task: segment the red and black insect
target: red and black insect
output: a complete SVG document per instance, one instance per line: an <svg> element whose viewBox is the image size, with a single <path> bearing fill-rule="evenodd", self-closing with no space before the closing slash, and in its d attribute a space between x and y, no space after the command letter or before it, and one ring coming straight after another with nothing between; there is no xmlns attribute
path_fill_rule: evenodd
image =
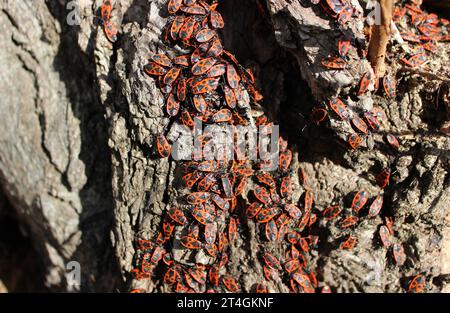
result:
<svg viewBox="0 0 450 313"><path fill-rule="evenodd" d="M216 58L210 57L208 58L206 58L199 61L193 65L191 71L193 75L200 75L204 74L209 70L216 64L217 60Z"/></svg>
<svg viewBox="0 0 450 313"><path fill-rule="evenodd" d="M364 117L367 123L372 130L377 131L380 127L380 123L376 117L376 116L371 112L368 111L364 113Z"/></svg>
<svg viewBox="0 0 450 313"><path fill-rule="evenodd" d="M338 45L338 49L339 55L343 58L345 58L348 54L351 47L351 41L343 38L339 40Z"/></svg>
<svg viewBox="0 0 450 313"><path fill-rule="evenodd" d="M361 144L363 140L358 134L354 133L348 136L347 142L350 148L354 150L358 148Z"/></svg>
<svg viewBox="0 0 450 313"><path fill-rule="evenodd" d="M357 241L357 237L350 235L349 235L345 241L341 243L340 248L342 250L351 250L356 246L358 239Z"/></svg>
<svg viewBox="0 0 450 313"><path fill-rule="evenodd" d="M144 70L148 75L155 76L161 76L165 75L167 71L161 66L156 63L152 62L150 62L144 66Z"/></svg>
<svg viewBox="0 0 450 313"><path fill-rule="evenodd" d="M391 175L391 171L389 168L385 168L378 174L377 174L375 178L378 185L380 187L383 189L389 184L389 182Z"/></svg>
<svg viewBox="0 0 450 313"><path fill-rule="evenodd" d="M340 13L343 9L344 8L344 4L339 0L325 0L320 3L321 5L327 13L331 16L335 18L337 18Z"/></svg>
<svg viewBox="0 0 450 313"><path fill-rule="evenodd" d="M382 208L383 204L383 196L381 195L377 195L377 196L372 203L369 209L368 216L370 218L376 217L378 215Z"/></svg>
<svg viewBox="0 0 450 313"><path fill-rule="evenodd" d="M106 36L108 40L112 43L116 42L118 38L117 36L118 32L118 30L116 26L109 20L105 20L104 22L103 20L103 28Z"/></svg>
<svg viewBox="0 0 450 313"><path fill-rule="evenodd" d="M167 284L172 285L180 281L181 279L181 277L179 271L174 267L169 267L164 276L164 277L163 281Z"/></svg>
<svg viewBox="0 0 450 313"><path fill-rule="evenodd" d="M265 230L266 238L270 241L276 241L278 238L278 229L276 223L272 218L271 220L266 223Z"/></svg>
<svg viewBox="0 0 450 313"><path fill-rule="evenodd" d="M323 108L319 107L315 107L311 112L310 114L310 118L311 122L316 124L318 125L325 121L326 120L328 116L328 111Z"/></svg>
<svg viewBox="0 0 450 313"><path fill-rule="evenodd" d="M180 28L179 31L178 36L181 40L186 41L190 39L191 38L194 31L195 21L195 19L191 17L189 17L185 19L183 24Z"/></svg>
<svg viewBox="0 0 450 313"><path fill-rule="evenodd" d="M396 96L396 82L394 78L390 75L388 74L387 76L386 74L383 80L383 86L385 91L389 98L395 98Z"/></svg>
<svg viewBox="0 0 450 313"><path fill-rule="evenodd" d="M166 111L169 116L176 116L178 113L180 108L180 104L177 100L173 94L169 94L169 95L166 102Z"/></svg>
<svg viewBox="0 0 450 313"><path fill-rule="evenodd" d="M252 218L256 216L262 208L263 206L264 205L258 202L254 202L247 208L246 213L248 218Z"/></svg>
<svg viewBox="0 0 450 313"><path fill-rule="evenodd" d="M314 289L308 276L308 275L298 272L296 272L292 274L291 279L297 283L303 290L303 292L308 293L310 293L314 292Z"/></svg>
<svg viewBox="0 0 450 313"><path fill-rule="evenodd" d="M206 224L204 234L205 239L206 243L211 244L212 244L215 242L217 235L218 228L216 223L208 223L210 224Z"/></svg>
<svg viewBox="0 0 450 313"><path fill-rule="evenodd" d="M212 39L217 35L217 32L214 30L206 28L198 32L195 37L198 42L203 43L208 42Z"/></svg>
<svg viewBox="0 0 450 313"><path fill-rule="evenodd" d="M403 32L400 34L403 40L414 43L420 43L420 36L417 35L411 32Z"/></svg>
<svg viewBox="0 0 450 313"><path fill-rule="evenodd" d="M226 73L227 81L229 85L232 89L236 89L239 85L240 79L241 79L233 64L227 64L227 71Z"/></svg>
<svg viewBox="0 0 450 313"><path fill-rule="evenodd" d="M172 63L171 61L166 55L162 54L156 54L151 58L152 60L152 61L164 67L172 67Z"/></svg>
<svg viewBox="0 0 450 313"><path fill-rule="evenodd" d="M187 200L190 204L194 204L194 205L203 203L210 199L210 193L206 192L195 192L193 193L192 193L187 196Z"/></svg>
<svg viewBox="0 0 450 313"><path fill-rule="evenodd" d="M155 264L159 262L163 257L165 253L166 252L164 248L160 246L159 246L155 248L151 256L150 261L151 263Z"/></svg>
<svg viewBox="0 0 450 313"><path fill-rule="evenodd" d="M177 87L177 96L178 100L182 102L186 100L187 88L185 79L182 77L181 76L178 80Z"/></svg>
<svg viewBox="0 0 450 313"><path fill-rule="evenodd" d="M226 72L226 65L222 63L215 65L210 69L209 70L206 75L208 76L206 77L219 77L225 74Z"/></svg>
<svg viewBox="0 0 450 313"><path fill-rule="evenodd" d="M113 5L111 1L112 0L103 0L101 7L101 17L102 21L106 21L111 19L111 14L113 9Z"/></svg>
<svg viewBox="0 0 450 313"><path fill-rule="evenodd" d="M278 211L276 208L272 207L273 208L263 208L257 213L256 218L257 222L261 223L265 223L269 221L275 217L278 213Z"/></svg>
<svg viewBox="0 0 450 313"><path fill-rule="evenodd" d="M231 217L229 221L228 230L228 236L229 242L233 242L236 237L237 233L237 226L236 219L232 217Z"/></svg>
<svg viewBox="0 0 450 313"><path fill-rule="evenodd" d="M169 143L164 135L159 135L156 139L156 146L158 153L161 158L167 158L171 153L171 148Z"/></svg>
<svg viewBox="0 0 450 313"><path fill-rule="evenodd" d="M194 280L190 274L189 274L188 270L185 270L183 275L185 279L186 285L190 287L191 289L192 290L197 293L200 292L200 284L198 284L198 282Z"/></svg>
<svg viewBox="0 0 450 313"><path fill-rule="evenodd" d="M416 275L411 281L408 286L408 293L422 293L425 291L426 287L426 278L424 275L420 274L418 275Z"/></svg>
<svg viewBox="0 0 450 313"><path fill-rule="evenodd" d="M346 105L343 102L343 101L338 98L332 98L329 102L329 106L341 119L345 120L349 118L350 114L347 109Z"/></svg>
<svg viewBox="0 0 450 313"><path fill-rule="evenodd" d="M192 250L197 250L202 248L202 243L198 240L192 237L188 236L183 236L185 237L181 237L180 243L186 248Z"/></svg>
<svg viewBox="0 0 450 313"><path fill-rule="evenodd" d="M267 293L269 292L267 287L263 284L261 283L257 283L254 288L255 293Z"/></svg>
<svg viewBox="0 0 450 313"><path fill-rule="evenodd" d="M208 77L197 82L193 85L191 89L193 94L204 94L213 91L217 89L219 83L219 79L214 77Z"/></svg>
<svg viewBox="0 0 450 313"><path fill-rule="evenodd" d="M242 177L238 182L234 191L234 195L237 196L241 195L244 191L247 185L247 177Z"/></svg>
<svg viewBox="0 0 450 313"><path fill-rule="evenodd" d="M209 281L212 285L217 287L219 284L219 268L216 266L211 266L208 272L208 279Z"/></svg>
<svg viewBox="0 0 450 313"><path fill-rule="evenodd" d="M297 243L300 238L301 237L299 233L295 231L291 231L286 233L286 240L290 243L294 245Z"/></svg>
<svg viewBox="0 0 450 313"><path fill-rule="evenodd" d="M191 213L194 218L200 223L204 225L212 224L214 221L214 215L213 215L202 206L201 205L197 205L192 211Z"/></svg>
<svg viewBox="0 0 450 313"><path fill-rule="evenodd" d="M172 62L177 65L185 67L188 67L190 64L190 56L188 55L181 55L172 59Z"/></svg>
<svg viewBox="0 0 450 313"><path fill-rule="evenodd" d="M354 216L349 216L345 218L339 223L339 226L344 229L349 228L355 226L358 222L359 221L358 217Z"/></svg>
<svg viewBox="0 0 450 313"><path fill-rule="evenodd" d="M386 135L385 138L388 143L393 149L398 150L400 147L400 145L396 136L390 133Z"/></svg>
<svg viewBox="0 0 450 313"><path fill-rule="evenodd" d="M271 202L270 194L265 187L255 186L255 188L253 191L254 195L261 203L266 204Z"/></svg>
<svg viewBox="0 0 450 313"><path fill-rule="evenodd" d="M273 269L278 270L282 270L280 262L276 257L271 254L267 252L262 256L266 265Z"/></svg>
<svg viewBox="0 0 450 313"><path fill-rule="evenodd" d="M167 212L167 213L172 220L177 223L181 225L185 224L186 222L187 221L185 216L181 210L174 207L171 207Z"/></svg>
<svg viewBox="0 0 450 313"><path fill-rule="evenodd" d="M353 9L351 6L345 5L339 14L338 17L338 22L343 25L344 25L349 22L353 14Z"/></svg>
<svg viewBox="0 0 450 313"><path fill-rule="evenodd" d="M288 171L291 164L292 158L292 151L289 149L286 150L279 153L279 164L278 166L279 170L283 172Z"/></svg>
<svg viewBox="0 0 450 313"><path fill-rule="evenodd" d="M154 249L153 248L153 243L151 241L143 239L138 239L137 242L137 249L142 251L146 251Z"/></svg>
<svg viewBox="0 0 450 313"><path fill-rule="evenodd" d="M189 237L193 238L197 240L199 237L200 229L199 225L195 223L191 223L187 228L187 237Z"/></svg>
<svg viewBox="0 0 450 313"><path fill-rule="evenodd" d="M427 61L427 57L426 53L417 53L408 58L401 58L400 61L404 63L408 66L413 68L418 67L422 65Z"/></svg>
<svg viewBox="0 0 450 313"><path fill-rule="evenodd" d="M329 219L327 220L332 220L336 218L337 218L342 211L342 207L339 205L333 205L324 210L322 214L324 218Z"/></svg>
<svg viewBox="0 0 450 313"><path fill-rule="evenodd" d="M365 94L369 89L372 79L370 71L367 71L362 77L359 85L359 89L358 94L361 95Z"/></svg>
<svg viewBox="0 0 450 313"><path fill-rule="evenodd" d="M284 263L284 267L287 273L292 273L298 270L301 266L300 261L297 259L292 259Z"/></svg>
<svg viewBox="0 0 450 313"><path fill-rule="evenodd" d="M197 266L193 268L189 268L188 271L189 275L198 283L201 285L202 285L206 284L207 274L206 270L202 267L197 265Z"/></svg>
<svg viewBox="0 0 450 313"><path fill-rule="evenodd" d="M367 202L369 198L369 196L367 192L363 190L361 190L355 194L354 198L353 198L351 207L354 212L357 213L364 207Z"/></svg>
<svg viewBox="0 0 450 313"><path fill-rule="evenodd" d="M309 252L309 246L308 242L305 237L300 237L298 243L298 245L302 251L306 253Z"/></svg>
<svg viewBox="0 0 450 313"><path fill-rule="evenodd" d="M297 220L298 220L302 217L302 213L300 209L296 206L293 204L286 204L284 207L284 209L288 212L289 216Z"/></svg>
<svg viewBox="0 0 450 313"><path fill-rule="evenodd" d="M222 197L215 193L213 193L212 195L211 193L211 198L218 208L224 211L228 211L230 208L230 204L228 200Z"/></svg>
<svg viewBox="0 0 450 313"><path fill-rule="evenodd" d="M387 226L383 225L382 225L379 230L379 235L382 243L384 247L389 248L392 244L392 236Z"/></svg>
<svg viewBox="0 0 450 313"><path fill-rule="evenodd" d="M393 253L394 259L397 265L400 266L404 265L404 264L406 260L406 255L404 251L403 245L400 243L394 243L392 247L393 247Z"/></svg>
<svg viewBox="0 0 450 313"><path fill-rule="evenodd" d="M292 195L293 190L292 185L292 181L290 176L284 176L281 182L280 189L280 193L283 198L290 198Z"/></svg>
<svg viewBox="0 0 450 313"><path fill-rule="evenodd" d="M327 57L329 58L324 58L321 62L322 65L327 68L330 69L338 70L345 69L347 65L347 62L343 59L339 57Z"/></svg>
<svg viewBox="0 0 450 313"><path fill-rule="evenodd" d="M351 122L354 127L354 128L363 133L366 134L368 133L368 127L366 123L360 118L358 116L354 116L351 121Z"/></svg>
<svg viewBox="0 0 450 313"><path fill-rule="evenodd" d="M176 67L171 69L164 75L163 82L165 85L170 85L177 79L181 72L181 69Z"/></svg>
<svg viewBox="0 0 450 313"><path fill-rule="evenodd" d="M210 18L211 26L216 29L219 29L224 27L224 21L220 13L214 10L212 10L210 14Z"/></svg>
<svg viewBox="0 0 450 313"><path fill-rule="evenodd" d="M199 113L204 114L206 113L208 105L207 104L204 98L201 94L196 94L198 95L194 95L193 98L192 97L194 107Z"/></svg>
<svg viewBox="0 0 450 313"><path fill-rule="evenodd" d="M226 276L222 277L222 282L227 290L231 292L235 293L239 291L239 287L233 277L229 275L224 275Z"/></svg>
<svg viewBox="0 0 450 313"><path fill-rule="evenodd" d="M225 96L225 100L227 104L230 109L234 109L236 107L237 101L234 91L229 87L225 85L224 87L223 85L223 91Z"/></svg>
<svg viewBox="0 0 450 313"><path fill-rule="evenodd" d="M260 171L261 172L257 172L255 176L258 181L263 184L267 186L271 189L272 189L276 188L276 184L274 179L273 178L269 173Z"/></svg>
<svg viewBox="0 0 450 313"><path fill-rule="evenodd" d="M277 217L276 222L277 227L281 228L281 227L286 225L287 224L291 221L291 219L287 214L283 213Z"/></svg>
<svg viewBox="0 0 450 313"><path fill-rule="evenodd" d="M182 16L176 16L172 23L170 27L170 35L173 40L177 40L178 37L181 29L185 22L185 18ZM180 59L184 56L180 56L178 57L177 57L173 60L175 64L183 65L188 66L183 63L184 64L182 64L175 62L175 59L179 58L181 58L177 61L180 62Z"/></svg>
<svg viewBox="0 0 450 313"><path fill-rule="evenodd" d="M183 0L170 0L167 7L169 14L174 14L181 8Z"/></svg>

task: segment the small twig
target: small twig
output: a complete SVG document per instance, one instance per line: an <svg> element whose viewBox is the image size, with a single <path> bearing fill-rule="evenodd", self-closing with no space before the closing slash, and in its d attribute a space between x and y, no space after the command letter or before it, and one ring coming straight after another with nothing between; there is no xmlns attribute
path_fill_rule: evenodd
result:
<svg viewBox="0 0 450 313"><path fill-rule="evenodd" d="M405 67L401 67L399 70L399 72L407 72L413 74L417 74L431 79L438 80L445 82L450 83L450 79L445 78L430 72L425 71L417 69Z"/></svg>

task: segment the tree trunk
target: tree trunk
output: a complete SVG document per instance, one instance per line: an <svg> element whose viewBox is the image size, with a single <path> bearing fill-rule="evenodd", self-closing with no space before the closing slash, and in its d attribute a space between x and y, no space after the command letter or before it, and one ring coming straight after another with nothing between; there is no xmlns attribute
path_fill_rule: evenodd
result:
<svg viewBox="0 0 450 313"><path fill-rule="evenodd" d="M153 80L141 70L154 52L176 53L160 41L167 21L166 0L122 0L114 5L113 20L120 28L119 41L112 45L105 37L98 19L99 2L81 2L80 11L83 17L79 26L68 26L66 1L9 1L0 12L0 41L7 47L0 50L1 93L0 178L5 200L0 202L0 221L5 216L16 220L22 230L20 236L25 237L39 257L41 276L34 286L22 287L6 277L0 277L8 290L97 291L126 291L130 288L143 288L150 292L168 291L160 279L133 281L129 274L134 265L136 238L152 239L156 237L164 211L182 195L177 178L177 162L171 159L159 159L154 152L155 136L172 128L163 107L164 98ZM323 58L335 53L341 32L318 8L305 1L269 0L228 0L220 2L219 9L225 20L225 27L221 35L226 49L234 53L243 64L252 68L266 100L264 104L271 118L288 137L295 150L294 173L300 168L306 171L318 211L349 197L355 190L364 189L374 196L380 192L374 178L374 169L394 162L396 173L385 193L385 210L395 217L396 238L404 244L408 260L404 267L394 268L385 249L376 244L376 233L383 222L381 217L365 220L354 230L360 242L351 253L337 249L341 235L338 226L321 221L315 231L320 237L319 251L311 259L320 281L341 292L401 292L412 275L424 272L432 281L430 291L442 290L444 273L441 249L450 239L443 236L450 197L448 169L450 139L436 132L437 113L431 109L429 96L436 86L417 75L403 75L398 97L393 101L377 95L360 97L359 102L347 96L371 65L352 50L349 66L341 71L324 70L320 63ZM304 120L315 103L340 94L357 110L371 109L374 105L384 110L383 129L356 151L350 151L336 144L336 139L343 138L342 123L333 119L329 128L312 126ZM257 225L247 221L242 213L238 239L232 244L227 272L238 278L244 291L250 291L263 274L257 250L264 245L276 253L278 248L261 239ZM382 143L382 135L388 132L398 134L402 144L401 153L395 154ZM66 266L70 261L78 261L81 267L81 286L69 284ZM352 34L360 44L366 45L361 19L353 18L344 33ZM288 292L289 286L281 280L269 285L272 291ZM441 54L436 56L444 65L449 56ZM305 189L297 184L295 194L300 195ZM9 240L0 234L0 247Z"/></svg>

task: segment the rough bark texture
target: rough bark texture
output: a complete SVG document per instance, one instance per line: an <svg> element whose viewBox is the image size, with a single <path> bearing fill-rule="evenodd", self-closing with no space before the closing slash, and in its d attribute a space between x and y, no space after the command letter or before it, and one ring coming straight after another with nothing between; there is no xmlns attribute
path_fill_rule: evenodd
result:
<svg viewBox="0 0 450 313"><path fill-rule="evenodd" d="M2 73L0 87L2 113L0 117L1 131L0 176L4 192L13 206L20 223L27 226L27 234L31 239L45 267L45 285L52 290L67 290L65 265L71 260L78 260L84 273L82 283L84 290L110 290L117 278L109 234L113 217L113 209L110 173L110 152L107 148L107 124L104 117L105 109L99 98L92 52L83 51L77 43L77 37L82 35L78 28L68 26L65 22L66 9L61 3L38 1L3 1L0 16L1 33L0 39L2 43L0 69Z"/></svg>
<svg viewBox="0 0 450 313"><path fill-rule="evenodd" d="M132 282L128 274L133 265L135 238L155 238L163 210L178 198L176 161L157 158L153 149L155 136L171 125L162 108L163 98L153 80L143 73L142 68L151 54L157 52L174 53L161 43L160 36L167 21L166 0L122 0L114 6L113 19L121 27L119 41L113 45L107 41L94 15L98 13L99 1L81 2L82 21L80 27L66 25L66 1L10 1L0 10L0 41L6 47L0 50L0 104L2 111L0 115L0 178L5 200L0 201L0 220L9 205L8 215L16 219L39 257L44 282L27 289L72 290L65 277L67 261L80 261L82 274L81 291L125 291L131 285L153 291L166 291L160 282ZM383 131L391 131L399 135L404 146L396 157L382 142L381 134L375 134L363 149L351 152L335 143L336 136L328 129L308 126L303 132L304 118L316 101L337 94L346 95L355 86L370 65L355 55L348 69L339 72L323 70L320 59L335 52L341 32L317 8L304 1L271 0L265 1L228 0L219 6L227 25L222 35L227 49L233 52L243 63L252 67L266 99L265 106L297 149L295 166L304 168L309 178L319 211L334 201L346 200L356 190L363 188L373 195L379 192L373 177L374 171L395 160L397 174L385 193L386 209L395 216L396 235L405 245L408 261L400 270L392 266L385 249L379 246L375 235L382 217L364 221L355 229L360 242L353 252L335 249L341 233L333 224L321 223L317 229L321 243L315 262L320 280L341 292L401 292L411 275L424 272L432 278L431 291L439 291L443 286L443 274L450 274L449 267L440 259L444 241L444 228L450 197L448 169L450 140L438 132L439 114L431 108L429 96L436 86L420 76L403 74L399 81L399 95L395 101L376 96L361 98L353 109L371 108L374 104L384 110ZM232 246L229 272L239 279L246 292L262 275L262 268L255 255L258 247L267 244L258 238L254 224L248 223ZM364 44L363 23L354 18L346 30ZM448 70L448 53L443 49L434 61L435 67ZM281 281L269 286L272 291L289 291ZM258 10L257 2L262 3L263 11ZM337 120L331 127L342 127ZM27 287L8 287L12 291ZM9 240L1 235L0 242Z"/></svg>

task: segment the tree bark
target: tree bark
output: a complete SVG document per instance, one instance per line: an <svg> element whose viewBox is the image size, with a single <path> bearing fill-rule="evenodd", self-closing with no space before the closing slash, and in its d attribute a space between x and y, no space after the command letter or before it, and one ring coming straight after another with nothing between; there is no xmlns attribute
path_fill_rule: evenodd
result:
<svg viewBox="0 0 450 313"><path fill-rule="evenodd" d="M155 136L171 127L163 109L163 97L156 85L141 69L152 53L180 54L163 45L160 39L168 17L165 0L123 0L115 4L113 20L120 28L119 41L114 44L108 43L94 14L98 13L98 3L82 3L80 10L83 16L80 26L68 26L66 3L38 0L30 2L10 1L0 12L0 40L7 48L0 50L1 109L0 122L4 127L0 135L0 177L3 191L18 221L28 229L27 233L43 264L43 275L46 288L57 291L126 291L131 287L154 292L167 290L160 280L133 281L128 273L134 266L135 238L153 239L158 233L163 212L177 201L182 192L177 181L177 163L170 159L158 159L154 151ZM346 96L353 110L371 109L374 105L384 110L383 130L366 143L363 149L352 152L338 146L335 141L344 125L334 120L330 122L337 135L333 135L328 128L307 126L302 116L306 116L316 102L335 95L348 95L371 64L365 59L360 59L354 50L348 68L342 71L327 71L319 64L322 58L335 53L341 33L318 8L299 1L276 0L260 1L228 0L220 4L219 9L224 15L226 26L222 34L226 48L234 53L242 63L252 68L266 99L265 107L296 149L293 172L300 167L306 170L319 212L333 201L346 200L356 190L365 188L372 196L380 192L373 177L373 169L395 160L397 174L385 194L385 207L395 218L396 237L404 243L409 261L400 269L392 268L385 249L376 244L375 234L382 221L381 217L365 221L354 230L360 239L357 247L350 253L336 249L341 235L337 226L321 222L316 230L321 242L319 251L312 261L321 281L342 292L401 292L410 276L421 272L433 279L430 290L437 291L443 287L440 253L443 243L444 222L450 198L448 168L449 138L436 134L429 102L422 94L430 91L418 76L404 77L407 82L397 100L387 100L379 96L365 97L355 101ZM245 292L264 275L256 252L268 242L260 239L258 226L242 217L240 234L231 247L229 273L238 278ZM68 285L66 266L71 260L81 263L81 287ZM392 132L401 137L402 151L396 156L382 142L382 134ZM364 44L363 23L354 17L345 31ZM272 291L288 292L288 287L281 280L269 285ZM299 195L305 190L297 184L295 193Z"/></svg>

